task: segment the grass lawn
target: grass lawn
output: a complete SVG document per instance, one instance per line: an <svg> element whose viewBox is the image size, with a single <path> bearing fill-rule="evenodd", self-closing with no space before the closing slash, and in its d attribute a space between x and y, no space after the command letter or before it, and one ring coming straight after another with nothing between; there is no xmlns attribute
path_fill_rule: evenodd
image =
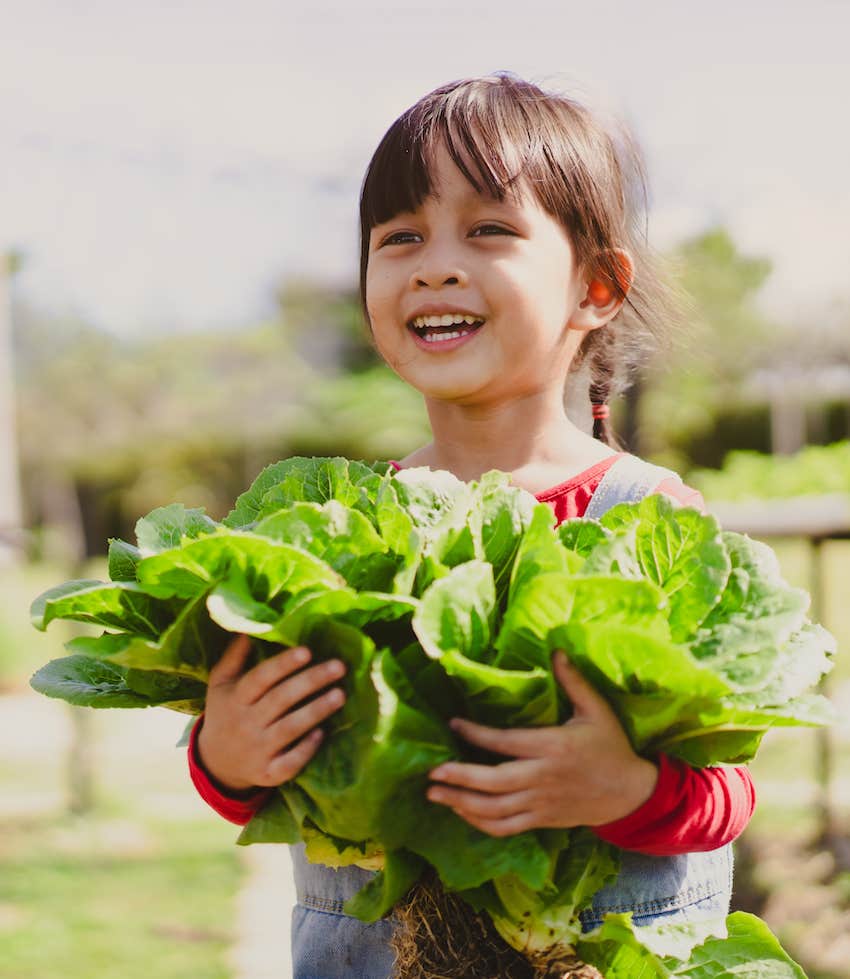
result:
<svg viewBox="0 0 850 979"><path fill-rule="evenodd" d="M103 814L79 819L65 817L0 823L0 978L9 979L93 979L98 976L125 979L225 979L231 975L225 956L232 939L232 904L242 873L236 854L213 821L143 821Z"/></svg>
<svg viewBox="0 0 850 979"><path fill-rule="evenodd" d="M61 622L42 635L29 625L28 606L37 593L69 577L61 568L37 565L0 573L0 827L0 979L229 979L233 973L228 960L234 936L235 900L246 871L234 841L239 830L221 820L197 798L186 774L185 752L174 747L187 718L164 710L88 711L30 693L27 678L45 661L66 654L61 643L75 632ZM68 815L66 775L75 715L88 723L94 778L94 811L83 818ZM94 563L83 576L105 577L105 566Z"/></svg>

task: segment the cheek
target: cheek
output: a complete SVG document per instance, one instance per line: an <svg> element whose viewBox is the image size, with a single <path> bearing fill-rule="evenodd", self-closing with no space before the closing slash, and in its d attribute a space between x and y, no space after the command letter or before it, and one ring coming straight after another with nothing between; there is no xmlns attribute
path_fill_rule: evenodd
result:
<svg viewBox="0 0 850 979"><path fill-rule="evenodd" d="M366 307L374 326L377 320L388 315L391 298L391 294L387 277L374 273L366 275Z"/></svg>

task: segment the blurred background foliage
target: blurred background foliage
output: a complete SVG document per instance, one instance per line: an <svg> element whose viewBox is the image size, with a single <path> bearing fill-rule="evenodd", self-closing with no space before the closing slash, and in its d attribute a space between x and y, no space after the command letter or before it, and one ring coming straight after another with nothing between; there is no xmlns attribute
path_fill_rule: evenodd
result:
<svg viewBox="0 0 850 979"><path fill-rule="evenodd" d="M87 557L103 552L108 536L130 536L136 519L154 507L177 500L205 508L218 519L264 465L287 455L340 455L367 459L401 457L428 439L427 418L419 397L382 364L372 345L355 288L331 290L316 282L288 281L277 292L278 316L253 328L118 339L83 322L49 318L34 309L12 305L18 431L25 526L34 529L33 546L38 553L40 527L78 525ZM629 396L615 407L615 424L632 450L683 471L720 465L730 449L794 451L806 442L832 442L850 435L850 309L837 307L831 322L780 325L758 311L758 294L771 272L767 259L742 254L726 230L716 228L683 243L670 258L693 302L690 329L644 369Z"/></svg>

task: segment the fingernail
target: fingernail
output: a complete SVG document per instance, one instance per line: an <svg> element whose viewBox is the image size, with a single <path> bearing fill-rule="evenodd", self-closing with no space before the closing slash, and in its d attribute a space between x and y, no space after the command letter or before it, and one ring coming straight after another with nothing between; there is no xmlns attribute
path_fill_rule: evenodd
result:
<svg viewBox="0 0 850 979"><path fill-rule="evenodd" d="M295 650L294 656L297 663L306 663L310 658L310 651L304 647L300 647Z"/></svg>
<svg viewBox="0 0 850 979"><path fill-rule="evenodd" d="M462 719L457 718L453 718L449 720L449 727L453 730L460 730L463 723Z"/></svg>
<svg viewBox="0 0 850 979"><path fill-rule="evenodd" d="M429 777L433 779L439 779L445 776L445 770L443 767L439 767L429 772Z"/></svg>

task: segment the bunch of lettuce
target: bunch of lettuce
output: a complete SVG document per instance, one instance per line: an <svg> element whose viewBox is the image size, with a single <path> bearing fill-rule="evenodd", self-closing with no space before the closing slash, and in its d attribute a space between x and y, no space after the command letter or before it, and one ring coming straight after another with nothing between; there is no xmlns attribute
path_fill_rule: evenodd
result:
<svg viewBox="0 0 850 979"><path fill-rule="evenodd" d="M33 625L42 630L56 617L101 625L103 635L78 637L67 644L70 654L39 669L31 684L44 694L95 707L160 705L194 714L202 711L207 674L236 632L254 637L259 659L290 645L307 644L318 661L335 655L347 663L345 706L326 722L327 736L315 757L245 828L239 842L306 842L309 859L335 866L356 864L380 870L346 908L367 921L384 916L430 864L446 886L489 915L512 946L531 952L580 940L579 913L617 870L616 851L583 829L531 831L493 839L424 797L430 770L447 759L489 760L455 737L446 722L455 715L503 727L557 724L570 717L570 705L551 672L550 653L559 647L612 704L638 752L666 752L698 766L749 760L770 726L826 723L829 705L812 690L831 663L833 637L807 619L808 595L784 583L771 549L746 537L722 531L713 518L655 496L610 510L600 521L572 520L555 529L553 511L494 471L467 485L447 473L329 459L292 458L266 468L221 524L179 503L155 510L136 524L137 544L109 541L109 581L71 581L42 594L32 605Z"/></svg>

